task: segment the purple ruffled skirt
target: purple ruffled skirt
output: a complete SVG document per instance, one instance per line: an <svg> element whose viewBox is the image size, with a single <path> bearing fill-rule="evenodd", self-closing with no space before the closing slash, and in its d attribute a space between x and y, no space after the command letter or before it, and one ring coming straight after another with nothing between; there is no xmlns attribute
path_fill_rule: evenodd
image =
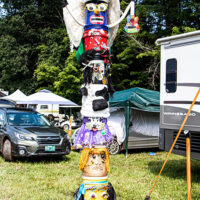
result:
<svg viewBox="0 0 200 200"><path fill-rule="evenodd" d="M112 142L113 137L108 127L107 123L107 119L105 117L102 122L105 123L104 127L100 130L95 131L91 130L90 131L86 125L87 119L87 117L85 117L83 121L83 124L80 129L75 139L74 140L74 148L76 148L76 149L88 147L89 148L95 147L97 145L107 145Z"/></svg>

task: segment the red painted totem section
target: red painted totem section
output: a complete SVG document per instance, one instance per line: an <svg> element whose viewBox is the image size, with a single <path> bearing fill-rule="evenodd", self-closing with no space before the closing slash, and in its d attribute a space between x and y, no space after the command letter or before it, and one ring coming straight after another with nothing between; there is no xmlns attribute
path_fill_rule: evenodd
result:
<svg viewBox="0 0 200 200"><path fill-rule="evenodd" d="M90 29L92 30L87 30L85 31L83 36L85 47L85 51L92 50L90 49L101 50L105 50L107 48L108 32L102 29Z"/></svg>

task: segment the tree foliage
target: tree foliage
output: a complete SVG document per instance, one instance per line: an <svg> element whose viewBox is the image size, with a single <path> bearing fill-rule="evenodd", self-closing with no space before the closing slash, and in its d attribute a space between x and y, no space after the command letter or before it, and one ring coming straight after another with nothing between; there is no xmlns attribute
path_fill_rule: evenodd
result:
<svg viewBox="0 0 200 200"><path fill-rule="evenodd" d="M47 27L51 29L56 27L62 23L61 18L61 9L58 1L54 1L29 0L1 0L0 2L4 10L5 16L1 16L0 21L0 61L0 87L11 92L12 92L18 88L25 92L27 94L34 92L39 86L37 80L33 75L34 71L37 67L39 54L38 47L41 43L42 30ZM60 13L58 15L58 9Z"/></svg>
<svg viewBox="0 0 200 200"><path fill-rule="evenodd" d="M42 88L46 88L78 103L80 101L79 88L82 82L82 72L79 68L75 58L75 52L70 54L69 39L62 18L62 9L59 1L55 0L0 0L1 9L0 16L0 87L11 92L18 88L27 94L31 93ZM200 4L199 0L136 0L136 15L140 17L139 22L141 29L138 35L129 35L122 30L126 23L125 19L120 25L119 30L111 51L112 55L112 81L116 90L120 90L138 86L158 90L159 88L159 71L160 49L155 44L156 39L167 36L200 29ZM130 1L128 0L121 0L121 9L124 10Z"/></svg>

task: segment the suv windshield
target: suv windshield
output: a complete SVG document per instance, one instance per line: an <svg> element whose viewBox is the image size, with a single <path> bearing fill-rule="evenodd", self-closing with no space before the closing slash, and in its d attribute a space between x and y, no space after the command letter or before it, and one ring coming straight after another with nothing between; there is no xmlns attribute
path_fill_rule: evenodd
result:
<svg viewBox="0 0 200 200"><path fill-rule="evenodd" d="M9 113L7 114L7 118L9 125L14 126L50 126L50 124L46 118L40 114L34 113L30 113L26 112L28 113Z"/></svg>

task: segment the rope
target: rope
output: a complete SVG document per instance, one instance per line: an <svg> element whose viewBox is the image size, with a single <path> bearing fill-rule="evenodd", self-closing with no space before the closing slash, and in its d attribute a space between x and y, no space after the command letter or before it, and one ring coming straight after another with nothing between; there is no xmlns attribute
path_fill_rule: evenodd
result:
<svg viewBox="0 0 200 200"><path fill-rule="evenodd" d="M162 167L156 180L149 194L149 196L145 197L150 199L150 197L153 191L156 184L157 183L160 176L165 166L172 151L175 145L182 130L186 122L193 107L200 92L200 88L199 88L193 101L190 107L184 120L175 139L168 154L166 159Z"/></svg>

